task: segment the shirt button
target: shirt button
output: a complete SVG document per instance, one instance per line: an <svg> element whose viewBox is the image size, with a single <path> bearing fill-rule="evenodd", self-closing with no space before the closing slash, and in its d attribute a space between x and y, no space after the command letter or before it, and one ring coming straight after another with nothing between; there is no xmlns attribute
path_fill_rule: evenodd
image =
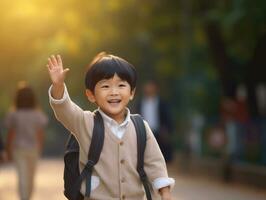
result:
<svg viewBox="0 0 266 200"><path fill-rule="evenodd" d="M126 163L125 162L125 160L123 159L119 162L122 164Z"/></svg>
<svg viewBox="0 0 266 200"><path fill-rule="evenodd" d="M120 142L120 146L121 146L125 143L122 142L124 141Z"/></svg>
<svg viewBox="0 0 266 200"><path fill-rule="evenodd" d="M121 183L125 183L126 179L125 181L125 178L122 178L121 181Z"/></svg>
<svg viewBox="0 0 266 200"><path fill-rule="evenodd" d="M126 196L124 195L122 195L122 199L126 199Z"/></svg>

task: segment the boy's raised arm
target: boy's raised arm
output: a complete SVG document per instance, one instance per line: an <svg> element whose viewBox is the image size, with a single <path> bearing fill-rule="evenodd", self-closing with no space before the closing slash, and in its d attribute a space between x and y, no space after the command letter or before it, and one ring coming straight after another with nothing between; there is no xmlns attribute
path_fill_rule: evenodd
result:
<svg viewBox="0 0 266 200"><path fill-rule="evenodd" d="M47 66L50 77L52 84L52 88L51 93L52 97L56 99L60 99L63 97L64 91L64 82L66 75L66 74L69 70L69 68L64 69L63 66L62 60L60 55L55 56L53 55L48 58L48 62Z"/></svg>

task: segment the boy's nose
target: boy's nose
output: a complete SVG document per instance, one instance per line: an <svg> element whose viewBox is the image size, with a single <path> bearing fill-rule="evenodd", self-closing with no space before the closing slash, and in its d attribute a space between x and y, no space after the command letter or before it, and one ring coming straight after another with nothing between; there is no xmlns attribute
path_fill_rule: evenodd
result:
<svg viewBox="0 0 266 200"><path fill-rule="evenodd" d="M111 95L117 95L118 93L118 89L114 87L112 88L111 89Z"/></svg>

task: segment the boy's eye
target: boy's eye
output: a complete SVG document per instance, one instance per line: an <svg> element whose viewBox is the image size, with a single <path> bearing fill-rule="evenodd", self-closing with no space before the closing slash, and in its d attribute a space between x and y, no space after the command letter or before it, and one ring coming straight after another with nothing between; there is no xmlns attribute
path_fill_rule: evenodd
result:
<svg viewBox="0 0 266 200"><path fill-rule="evenodd" d="M107 85L102 85L101 88L109 88L109 86Z"/></svg>
<svg viewBox="0 0 266 200"><path fill-rule="evenodd" d="M126 84L119 84L119 87L126 87Z"/></svg>

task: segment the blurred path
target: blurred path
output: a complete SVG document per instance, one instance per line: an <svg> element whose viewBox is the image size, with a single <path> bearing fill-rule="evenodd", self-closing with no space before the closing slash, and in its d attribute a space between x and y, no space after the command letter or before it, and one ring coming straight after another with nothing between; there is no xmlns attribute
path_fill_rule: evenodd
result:
<svg viewBox="0 0 266 200"><path fill-rule="evenodd" d="M169 166L169 175L174 177L176 181L175 188L172 194L175 196L175 200L266 200L266 190L261 188L257 188L245 185L236 184L233 183L227 184L220 181L204 177L194 176L190 175L186 175L178 173L174 166Z"/></svg>
<svg viewBox="0 0 266 200"><path fill-rule="evenodd" d="M63 162L59 160L48 159L50 160L45 159L40 161L37 169L37 173L35 181L36 185L35 186L35 191L32 200L65 200L63 193ZM17 196L16 183L16 173L15 169L13 165L7 165L0 168L0 200L19 200Z"/></svg>
<svg viewBox="0 0 266 200"><path fill-rule="evenodd" d="M266 190L251 188L247 186L242 186L234 184L224 184L216 181L205 179L207 178L194 177L187 175L178 175L175 168L171 165L169 168L169 174L176 179L176 185L173 194L175 196L174 200L266 200ZM65 200L63 193L63 163L61 160L45 159L40 161L37 174L36 181L36 185L34 195L32 200L47 200L49 197L49 200ZM1 166L0 171L0 200L18 200L16 190L16 176L14 168L9 165Z"/></svg>

